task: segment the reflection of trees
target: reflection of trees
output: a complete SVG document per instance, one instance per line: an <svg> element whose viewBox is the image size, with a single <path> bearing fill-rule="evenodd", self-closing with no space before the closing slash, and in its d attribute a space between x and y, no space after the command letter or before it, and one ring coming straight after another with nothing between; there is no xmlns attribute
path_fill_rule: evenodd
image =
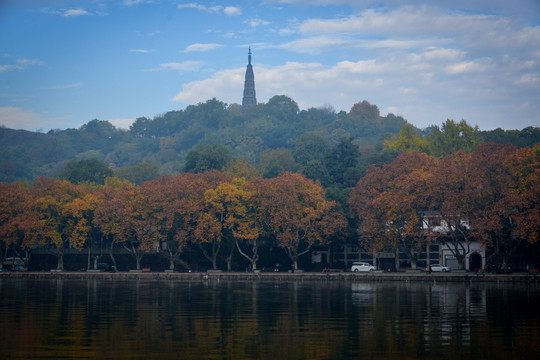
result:
<svg viewBox="0 0 540 360"><path fill-rule="evenodd" d="M518 358L540 350L537 302L539 290L514 286L443 284L355 283L345 282L259 282L197 281L193 282L161 281L67 280L13 281L6 279L0 283L0 318L3 340L0 344L0 352L27 358L53 357L84 358L141 358L148 354L155 358L310 358L414 358L419 357L460 359L475 358L502 358L505 354Z"/></svg>

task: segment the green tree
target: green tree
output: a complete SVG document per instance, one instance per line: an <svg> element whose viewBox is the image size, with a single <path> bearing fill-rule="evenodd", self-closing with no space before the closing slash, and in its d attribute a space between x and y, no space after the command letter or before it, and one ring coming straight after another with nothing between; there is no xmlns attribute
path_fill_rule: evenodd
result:
<svg viewBox="0 0 540 360"><path fill-rule="evenodd" d="M154 180L158 175L158 167L154 163L143 162L133 166L127 166L118 168L114 171L114 175L119 178L139 185L146 181Z"/></svg>
<svg viewBox="0 0 540 360"><path fill-rule="evenodd" d="M106 178L113 175L113 171L105 164L96 159L82 160L74 159L69 162L59 176L60 179L67 180L74 184L85 183L93 183L103 185Z"/></svg>
<svg viewBox="0 0 540 360"><path fill-rule="evenodd" d="M290 98L284 95L276 95L269 99L269 100L264 107L265 112L269 115L277 119L281 122L289 122L294 120L299 112L299 108L296 102Z"/></svg>
<svg viewBox="0 0 540 360"><path fill-rule="evenodd" d="M270 178L278 176L281 173L287 171L294 171L296 168L296 164L292 153L289 149L279 148L278 149L268 150L260 154L260 161L259 165L260 173L266 178Z"/></svg>
<svg viewBox="0 0 540 360"><path fill-rule="evenodd" d="M473 151L482 141L478 126L472 127L467 124L465 120L463 120L457 123L453 120L448 119L441 127L435 126L427 137L431 154L440 158L453 153L459 150L469 153Z"/></svg>
<svg viewBox="0 0 540 360"><path fill-rule="evenodd" d="M358 167L360 155L358 146L353 143L354 138L351 137L347 138L342 138L338 145L329 152L325 158L325 167L330 178L330 183L322 185L328 186L353 187L359 179L360 175Z"/></svg>
<svg viewBox="0 0 540 360"><path fill-rule="evenodd" d="M217 144L211 145L199 145L189 151L186 157L186 161L184 171L188 172L201 173L211 170L223 170L232 159L232 156L228 147Z"/></svg>
<svg viewBox="0 0 540 360"><path fill-rule="evenodd" d="M298 164L302 166L306 166L309 162L314 160L317 161L322 162L330 150L331 146L329 142L325 139L319 135L311 133L307 133L302 135L295 143L293 154L295 160Z"/></svg>

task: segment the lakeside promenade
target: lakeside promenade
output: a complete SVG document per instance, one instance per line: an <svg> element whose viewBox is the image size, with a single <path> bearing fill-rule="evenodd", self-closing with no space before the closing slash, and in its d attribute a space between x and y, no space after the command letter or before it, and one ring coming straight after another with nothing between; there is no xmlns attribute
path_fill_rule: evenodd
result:
<svg viewBox="0 0 540 360"><path fill-rule="evenodd" d="M85 272L81 271L21 272L0 271L0 278L51 279L73 279L77 280L86 279L119 280L170 280L193 281L207 280L250 281L343 281L376 282L396 281L401 282L486 282L509 283L526 283L539 284L540 275L536 273L491 274L487 273L458 272L439 274L420 272L376 272L368 273L334 272L329 273L317 272L215 272L157 272L147 271L133 272Z"/></svg>

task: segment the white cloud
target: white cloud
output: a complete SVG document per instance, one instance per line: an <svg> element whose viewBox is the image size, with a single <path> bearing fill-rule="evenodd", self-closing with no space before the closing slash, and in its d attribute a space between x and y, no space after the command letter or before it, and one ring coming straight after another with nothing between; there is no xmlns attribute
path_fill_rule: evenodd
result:
<svg viewBox="0 0 540 360"><path fill-rule="evenodd" d="M389 112L404 116L407 120L419 127L426 127L433 124L440 124L448 118L459 120L464 119L473 124L480 123L482 129L509 126L493 120L498 119L534 116L532 107L522 107L518 110L507 100L520 91L520 86L526 85L529 92L523 95L524 99L530 99L530 87L540 86L540 76L530 72L512 80L505 68L488 58L464 60L466 54L459 50L440 48L430 48L401 57L372 59L356 61L341 61L329 67L320 63L289 62L275 67L254 64L255 80L258 102L267 102L270 97L279 94L290 96L303 109L331 104L338 110L348 111L354 103L365 99L379 106L382 113ZM172 100L186 104L203 102L213 97L228 103L241 103L245 68L219 71L209 78L185 84L182 89Z"/></svg>
<svg viewBox="0 0 540 360"><path fill-rule="evenodd" d="M188 46L187 45L186 49L183 51L187 53L190 52L201 52L213 50L223 46L224 45L213 43L196 43Z"/></svg>
<svg viewBox="0 0 540 360"><path fill-rule="evenodd" d="M81 8L77 8L79 9L71 9L65 10L62 14L62 16L67 17L82 16L89 15L91 14L87 11Z"/></svg>
<svg viewBox="0 0 540 360"><path fill-rule="evenodd" d="M267 26L271 24L271 22L269 21L254 18L247 21L248 24L252 27Z"/></svg>
<svg viewBox="0 0 540 360"><path fill-rule="evenodd" d="M129 128L133 123L136 119L134 118L117 118L108 120L108 121L117 128L125 129L129 129Z"/></svg>
<svg viewBox="0 0 540 360"><path fill-rule="evenodd" d="M489 10L493 13L507 13L516 16L526 16L533 12L539 13L540 5L536 0L518 0L514 1L502 0L440 0L436 1L430 0L415 0L414 3L418 6L432 6L436 4L443 7L475 12ZM336 6L345 5L360 9L372 7L381 3L370 0L264 0L265 3L278 3L294 5L308 6L325 6L332 5ZM385 0L384 4L391 7L402 6L404 2L403 0Z"/></svg>
<svg viewBox="0 0 540 360"><path fill-rule="evenodd" d="M338 37L330 36L316 36L318 37L313 37L297 39L277 46L277 47L288 50L295 51L302 53L317 54L323 51L331 49L340 48L350 45L350 40L344 39Z"/></svg>
<svg viewBox="0 0 540 360"><path fill-rule="evenodd" d="M177 9L193 9L210 13L222 13L228 16L235 16L239 15L243 12L240 8L232 6L224 6L218 5L212 6L208 6L197 3L186 3L177 5Z"/></svg>
<svg viewBox="0 0 540 360"><path fill-rule="evenodd" d="M426 43L430 42L434 45L445 43L451 43L472 54L483 52L498 54L506 52L529 54L537 49L536 44L540 43L540 26L530 26L526 23L501 15L474 14L461 12L451 12L447 9L424 6L404 6L393 9L364 10L360 13L342 18L326 19L307 19L296 27L299 34L305 37L319 38L324 36L345 39L354 44L352 40L379 41L383 40L396 41L416 41L421 40Z"/></svg>
<svg viewBox="0 0 540 360"><path fill-rule="evenodd" d="M143 3L150 3L153 1L147 0L124 0L124 5L129 6L137 5Z"/></svg>
<svg viewBox="0 0 540 360"><path fill-rule="evenodd" d="M479 59L481 60L470 61L466 61L453 64L446 67L446 71L451 74L463 74L475 72L483 72L488 70L491 66L489 59Z"/></svg>
<svg viewBox="0 0 540 360"><path fill-rule="evenodd" d="M9 106L7 107L0 107L0 125L13 129L20 129L31 130L33 131L45 125L48 125L45 120L39 115L31 111L26 110L16 107Z"/></svg>
<svg viewBox="0 0 540 360"><path fill-rule="evenodd" d="M65 17L91 16L96 16L94 15L103 16L108 14L101 11L95 10L90 11L83 8L77 8L67 9L63 8L59 9L51 8L42 8L41 11L46 14Z"/></svg>
<svg viewBox="0 0 540 360"><path fill-rule="evenodd" d="M201 63L198 61L185 61L183 62L173 62L160 64L157 68L150 69L149 71L161 71L165 70L188 71L194 71L200 68Z"/></svg>
<svg viewBox="0 0 540 360"><path fill-rule="evenodd" d="M21 59L16 59L14 64L0 65L0 72L12 70L24 70L32 66L43 66L44 62L40 60L36 59L32 59L20 58Z"/></svg>
<svg viewBox="0 0 540 360"><path fill-rule="evenodd" d="M226 6L223 11L224 11L225 14L229 16L237 16L242 14L242 10L240 8L232 6Z"/></svg>
<svg viewBox="0 0 540 360"><path fill-rule="evenodd" d="M129 52L140 53L151 53L156 51L152 49L151 49L130 49Z"/></svg>
<svg viewBox="0 0 540 360"><path fill-rule="evenodd" d="M534 74L529 73L522 75L517 81L516 79L516 84L531 86L535 86L536 87L540 85L540 74Z"/></svg>

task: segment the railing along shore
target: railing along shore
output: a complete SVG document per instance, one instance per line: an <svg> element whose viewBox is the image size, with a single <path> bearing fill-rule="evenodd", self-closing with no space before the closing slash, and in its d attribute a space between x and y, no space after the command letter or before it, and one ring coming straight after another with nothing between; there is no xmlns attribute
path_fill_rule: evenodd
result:
<svg viewBox="0 0 540 360"><path fill-rule="evenodd" d="M510 283L538 283L540 276L536 273L523 273L503 274L477 273L467 272L439 274L420 272L415 273L383 272L364 273L336 272L327 273L319 272L201 272L156 272L150 271L132 272L95 272L73 271L29 272L18 272L4 271L0 273L0 278L49 279L81 279L128 280L132 279L151 280L228 280L251 281L304 281L311 280L344 281L380 282L389 281L412 282L487 282Z"/></svg>

